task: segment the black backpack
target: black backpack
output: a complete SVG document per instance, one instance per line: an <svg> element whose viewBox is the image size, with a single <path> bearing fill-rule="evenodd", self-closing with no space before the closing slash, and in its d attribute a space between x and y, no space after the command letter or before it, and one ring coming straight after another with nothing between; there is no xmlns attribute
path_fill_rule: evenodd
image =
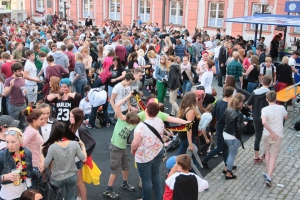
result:
<svg viewBox="0 0 300 200"><path fill-rule="evenodd" d="M294 126L294 128L297 132L298 131L300 130L300 121L297 121Z"/></svg>

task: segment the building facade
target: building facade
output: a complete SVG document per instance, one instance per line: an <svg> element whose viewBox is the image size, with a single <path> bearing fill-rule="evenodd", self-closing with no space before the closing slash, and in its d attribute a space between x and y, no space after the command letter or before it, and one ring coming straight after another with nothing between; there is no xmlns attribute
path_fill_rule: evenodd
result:
<svg viewBox="0 0 300 200"><path fill-rule="evenodd" d="M139 16L141 20L146 23L147 21L156 22L161 26L163 25L168 26L171 22L176 26L186 26L192 33L195 27L200 27L210 33L215 33L217 28L226 28L226 33L233 36L239 35L243 35L246 40L254 37L254 26L250 24L246 24L228 23L224 22L224 18L230 18L253 15L254 12L261 12L263 6L260 4L261 0L24 0L26 5L26 11L28 15L34 18L40 18L40 13L44 12L47 14L57 12L60 16L64 16L64 1L69 8L66 12L67 18L83 22L89 15L93 20L95 25L100 25L104 19L110 19L120 21L127 25L131 24L133 20ZM264 0L268 3L264 7L264 12L269 12L273 14L285 14L284 9L286 0ZM274 26L263 26L263 34L266 38L268 43L277 32ZM289 27L287 31L287 42L291 38L296 37L300 37L300 28Z"/></svg>
<svg viewBox="0 0 300 200"><path fill-rule="evenodd" d="M25 10L25 0L0 0L0 19L3 19L4 15L10 16L8 17L17 21L23 21L26 19L27 15L26 11Z"/></svg>

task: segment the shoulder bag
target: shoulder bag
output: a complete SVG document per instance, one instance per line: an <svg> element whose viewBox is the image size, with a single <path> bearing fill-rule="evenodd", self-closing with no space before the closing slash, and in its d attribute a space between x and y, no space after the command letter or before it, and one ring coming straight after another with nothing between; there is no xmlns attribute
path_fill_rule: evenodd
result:
<svg viewBox="0 0 300 200"><path fill-rule="evenodd" d="M164 142L162 138L156 129L152 126L145 122L143 122L157 137L162 142L164 150L164 156L162 161L165 161L167 158L166 151L164 146Z"/></svg>

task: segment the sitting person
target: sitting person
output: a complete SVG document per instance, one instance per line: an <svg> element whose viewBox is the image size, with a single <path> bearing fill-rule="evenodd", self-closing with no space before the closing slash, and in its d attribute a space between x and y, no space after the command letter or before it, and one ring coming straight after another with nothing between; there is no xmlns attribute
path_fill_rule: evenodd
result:
<svg viewBox="0 0 300 200"><path fill-rule="evenodd" d="M166 181L164 182L166 183L165 190L163 197L164 200L182 199L197 200L198 198L198 193L202 192L206 189L208 189L208 182L195 174L190 172L189 171L191 167L191 157L185 154L181 154L176 157L176 163L172 169L171 170Z"/></svg>

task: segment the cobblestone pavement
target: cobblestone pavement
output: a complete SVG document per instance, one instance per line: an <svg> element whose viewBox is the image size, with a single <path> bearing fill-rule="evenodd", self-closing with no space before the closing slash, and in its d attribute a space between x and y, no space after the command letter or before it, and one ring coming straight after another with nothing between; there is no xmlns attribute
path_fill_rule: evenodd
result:
<svg viewBox="0 0 300 200"><path fill-rule="evenodd" d="M265 163L255 164L253 163L254 153L253 149L254 141L254 136L249 139L244 145L245 149L240 148L237 157L235 161L238 169L233 172L237 176L237 180L225 180L225 176L221 173L224 167L223 163L220 164L209 173L205 178L209 183L210 188L206 191L202 193L199 199L216 200L243 200L254 200L258 199L263 200L281 199L294 200L300 200L300 176L299 172L300 162L299 150L300 146L300 138L295 137L298 133L293 129L292 120L292 112L291 108L288 108L288 115L289 117L285 124L284 131L284 138L283 138L281 150L278 157L272 179L272 187L270 188L266 186L261 174L265 171ZM222 89L216 86L216 81L214 81L213 85L217 90L219 99ZM283 186L278 185L276 184L282 184Z"/></svg>

